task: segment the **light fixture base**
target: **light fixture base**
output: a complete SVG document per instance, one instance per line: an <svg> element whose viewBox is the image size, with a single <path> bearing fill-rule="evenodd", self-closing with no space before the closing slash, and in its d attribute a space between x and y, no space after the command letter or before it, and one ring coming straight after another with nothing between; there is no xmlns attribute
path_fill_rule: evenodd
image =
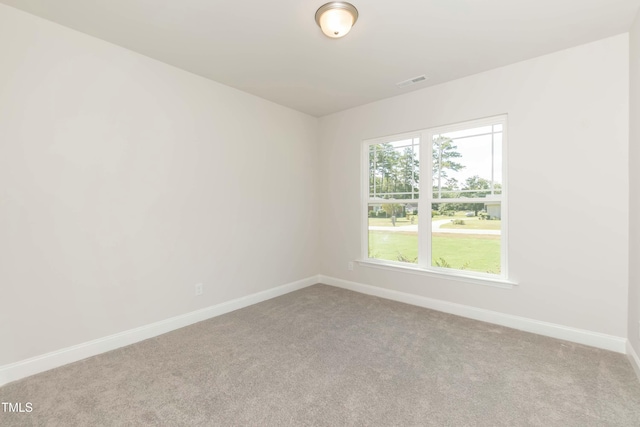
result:
<svg viewBox="0 0 640 427"><path fill-rule="evenodd" d="M331 38L340 38L347 34L358 19L359 14L356 8L348 2L334 1L325 4L316 11L315 18L316 22L324 34Z"/></svg>

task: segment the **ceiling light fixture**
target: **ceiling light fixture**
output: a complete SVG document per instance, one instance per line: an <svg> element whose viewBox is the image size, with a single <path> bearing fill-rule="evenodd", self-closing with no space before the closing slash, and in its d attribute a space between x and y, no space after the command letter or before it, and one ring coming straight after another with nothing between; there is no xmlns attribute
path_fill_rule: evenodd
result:
<svg viewBox="0 0 640 427"><path fill-rule="evenodd" d="M331 38L339 38L345 36L358 19L358 10L351 4L346 2L334 1L325 4L316 11L315 19L325 35Z"/></svg>

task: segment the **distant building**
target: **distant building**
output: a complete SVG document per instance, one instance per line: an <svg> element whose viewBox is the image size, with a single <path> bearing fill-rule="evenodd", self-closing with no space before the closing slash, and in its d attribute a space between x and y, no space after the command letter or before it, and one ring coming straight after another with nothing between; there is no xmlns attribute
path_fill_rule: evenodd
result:
<svg viewBox="0 0 640 427"><path fill-rule="evenodd" d="M487 202L489 203L485 203L485 210L487 214L488 214L490 218L501 219L501 204L498 202Z"/></svg>
<svg viewBox="0 0 640 427"><path fill-rule="evenodd" d="M405 205L405 210L406 214L414 214L417 212L418 208L417 204L413 204L409 203Z"/></svg>

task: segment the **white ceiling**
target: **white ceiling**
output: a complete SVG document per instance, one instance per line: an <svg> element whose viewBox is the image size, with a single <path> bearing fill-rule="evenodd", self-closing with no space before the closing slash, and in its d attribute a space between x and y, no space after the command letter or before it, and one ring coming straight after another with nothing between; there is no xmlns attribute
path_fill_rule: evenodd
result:
<svg viewBox="0 0 640 427"><path fill-rule="evenodd" d="M640 5L640 0L352 0L361 15L351 33L341 39L330 39L322 35L314 20L315 10L328 0L246 0L242 1L198 0L0 0L4 3L197 74L315 116L321 116L367 103L628 31ZM394 84L422 74L430 76L426 82L400 89Z"/></svg>

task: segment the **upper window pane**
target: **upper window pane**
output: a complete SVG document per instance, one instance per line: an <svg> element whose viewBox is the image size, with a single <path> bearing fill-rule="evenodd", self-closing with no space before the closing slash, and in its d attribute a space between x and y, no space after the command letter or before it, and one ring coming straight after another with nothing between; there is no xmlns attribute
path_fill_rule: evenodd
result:
<svg viewBox="0 0 640 427"><path fill-rule="evenodd" d="M419 185L419 138L412 138L390 142L373 144L369 145L369 198L374 200L381 199L418 199Z"/></svg>
<svg viewBox="0 0 640 427"><path fill-rule="evenodd" d="M485 126L480 127L433 135L433 195L434 199L469 197L484 197L500 194L502 179L502 126Z"/></svg>

